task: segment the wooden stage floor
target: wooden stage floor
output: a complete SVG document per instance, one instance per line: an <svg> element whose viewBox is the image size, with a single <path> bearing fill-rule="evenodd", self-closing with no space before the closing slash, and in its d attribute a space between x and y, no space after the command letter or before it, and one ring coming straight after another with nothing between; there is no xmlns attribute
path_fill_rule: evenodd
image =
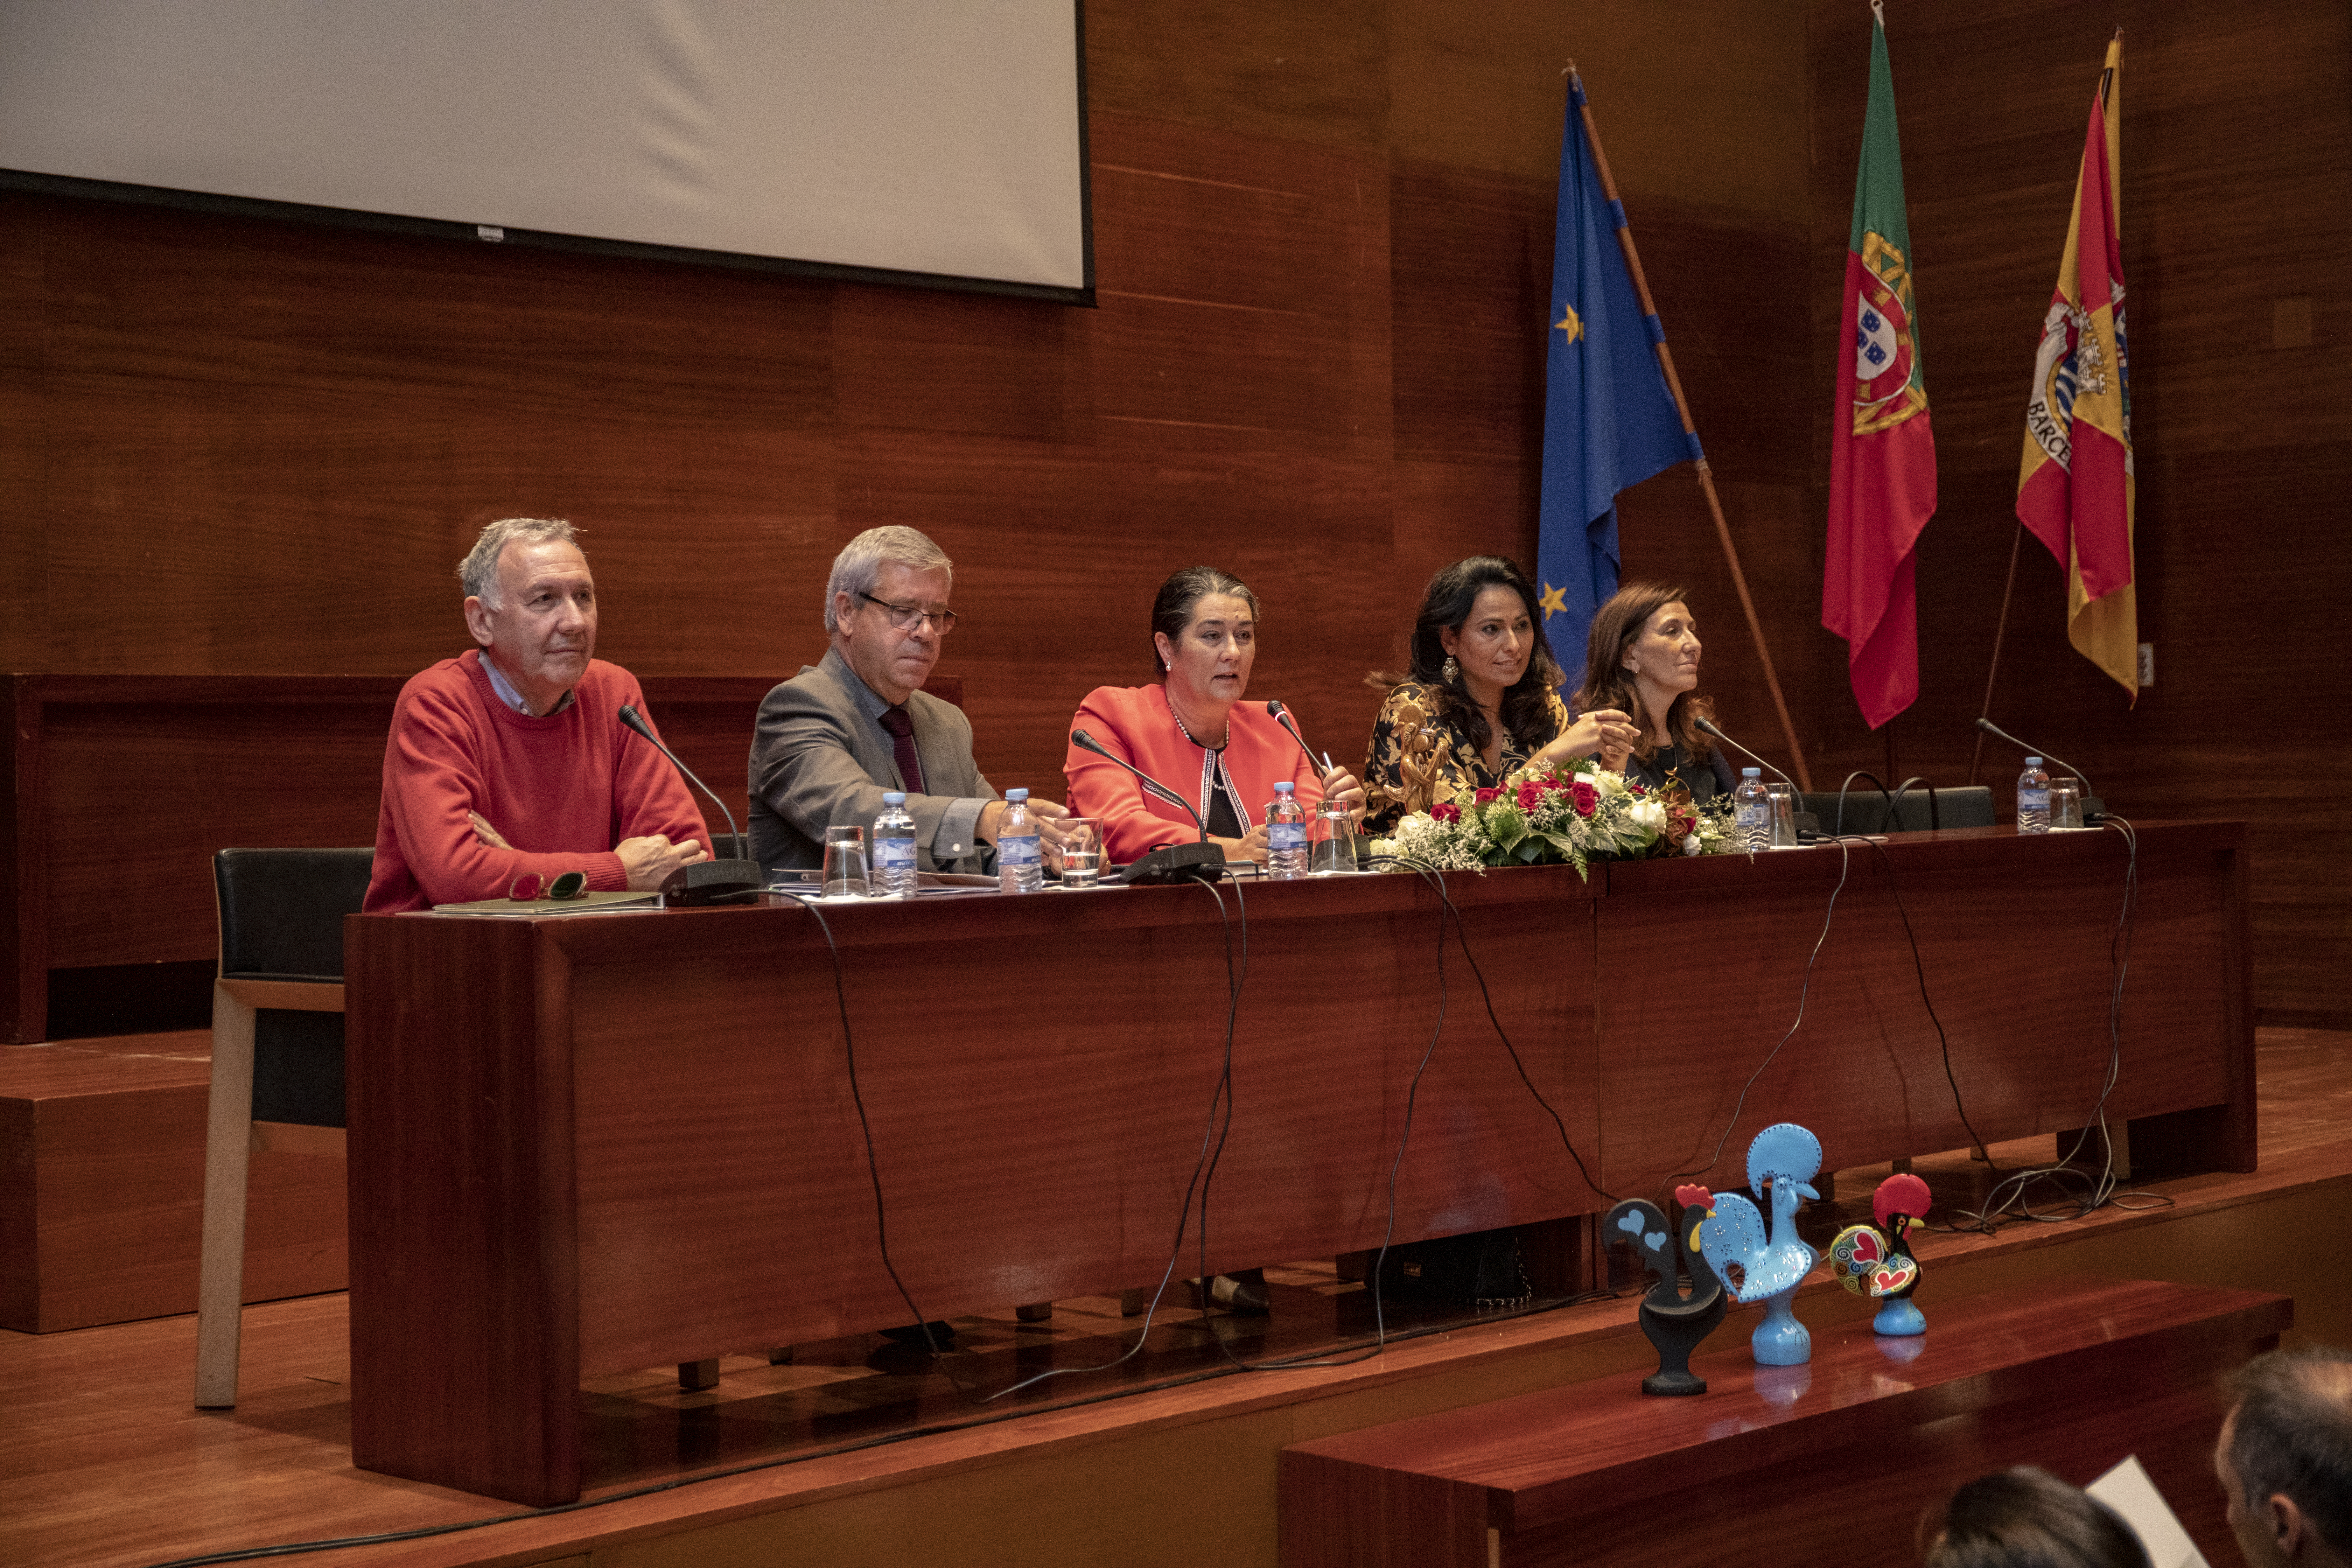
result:
<svg viewBox="0 0 2352 1568"><path fill-rule="evenodd" d="M858 1552L837 1548L805 1560L914 1563L1116 1561L1196 1561L1213 1545L1228 1563L1273 1562L1271 1462L1228 1444L1251 1478L1171 1502L1152 1479L1155 1438L1248 1416L1258 1447L1632 1367L1645 1351L1633 1329L1633 1296L1504 1317L1390 1306L1388 1348L1374 1354L1368 1297L1326 1262L1271 1270L1276 1311L1260 1321L1164 1304L1139 1354L991 1400L1034 1373L1111 1363L1132 1344L1136 1325L1107 1297L1061 1301L1049 1323L1021 1324L1011 1309L957 1321L958 1346L941 1366L876 1335L800 1347L792 1364L730 1357L715 1391L682 1393L671 1367L594 1381L583 1391L589 1484L581 1505L541 1512L355 1469L350 1462L346 1298L331 1293L247 1308L240 1406L226 1413L192 1409L193 1315L45 1335L0 1332L0 1563L152 1565L279 1545L488 1525L303 1555L303 1562L426 1564L801 1561L753 1546L760 1519L863 1499L915 1521L1001 1511L988 1531L1036 1529L1041 1510L1077 1531L963 1549L928 1525L917 1548L874 1529L875 1511L835 1509ZM2336 1203L2352 1178L2352 1034L2268 1029L2260 1033L2262 1172L2157 1182L2090 1218L2006 1224L1995 1237L1937 1233L1921 1246L1931 1332L1938 1289L1963 1295L2048 1269L2134 1272L2297 1290L2299 1335L2352 1342L2352 1270L2332 1242L2288 1247L2277 1237L2294 1202ZM1958 1152L1917 1163L1937 1191L1939 1218L1979 1200L1982 1170ZM1867 1205L1883 1168L1845 1172L1806 1228L1826 1231ZM1007 1468L1062 1462L1102 1496L1021 1500L1035 1485ZM1835 1286L1817 1278L1800 1312L1816 1321L1854 1315ZM1318 1356L1349 1364L1244 1373L1228 1359ZM2047 1137L1994 1148L2004 1169L2048 1160ZM1744 1310L1722 1332L1746 1333Z"/></svg>

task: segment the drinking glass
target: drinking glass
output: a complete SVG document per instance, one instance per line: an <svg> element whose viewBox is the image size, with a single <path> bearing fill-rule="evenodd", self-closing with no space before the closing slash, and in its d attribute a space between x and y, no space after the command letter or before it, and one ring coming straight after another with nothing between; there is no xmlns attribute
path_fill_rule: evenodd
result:
<svg viewBox="0 0 2352 1568"><path fill-rule="evenodd" d="M1793 787L1785 781L1773 781L1766 784L1770 812L1770 848L1798 847L1799 840L1794 821L1795 797Z"/></svg>
<svg viewBox="0 0 2352 1568"><path fill-rule="evenodd" d="M2083 829L2083 789L2078 778L2053 779L2050 788L2050 828L2054 831Z"/></svg>
<svg viewBox="0 0 2352 1568"><path fill-rule="evenodd" d="M866 896L869 891L864 826L853 824L826 826L823 864L823 892L825 897Z"/></svg>
<svg viewBox="0 0 2352 1568"><path fill-rule="evenodd" d="M1064 887L1078 890L1097 886L1102 868L1103 844L1099 820L1073 816L1060 819L1059 825L1063 837L1061 853L1061 877Z"/></svg>
<svg viewBox="0 0 2352 1568"><path fill-rule="evenodd" d="M1345 809L1327 800L1319 805L1310 833L1309 875L1325 875L1354 872L1357 868L1355 855L1355 830L1353 822Z"/></svg>

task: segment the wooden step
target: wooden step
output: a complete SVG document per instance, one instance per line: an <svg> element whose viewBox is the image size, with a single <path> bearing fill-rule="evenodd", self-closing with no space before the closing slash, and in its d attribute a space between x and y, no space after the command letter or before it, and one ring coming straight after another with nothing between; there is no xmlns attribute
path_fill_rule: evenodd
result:
<svg viewBox="0 0 2352 1568"><path fill-rule="evenodd" d="M195 1310L211 1037L206 1030L0 1047L0 1328L44 1333ZM257 1149L251 1159L244 1296L250 1302L346 1288L344 1161L335 1156Z"/></svg>

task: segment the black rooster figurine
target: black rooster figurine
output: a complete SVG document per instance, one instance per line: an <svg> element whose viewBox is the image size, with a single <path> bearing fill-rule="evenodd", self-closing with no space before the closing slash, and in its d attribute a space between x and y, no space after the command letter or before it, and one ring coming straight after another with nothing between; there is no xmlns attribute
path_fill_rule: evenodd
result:
<svg viewBox="0 0 2352 1568"><path fill-rule="evenodd" d="M1711 1194L1704 1187L1685 1184L1675 1191L1680 1223L1670 1223L1655 1204L1639 1198L1620 1203L1603 1219L1603 1237L1608 1240L1630 1239L1658 1282L1643 1298L1637 1313L1642 1330L1660 1356L1659 1370L1641 1384L1644 1394L1669 1396L1704 1394L1707 1384L1689 1371L1690 1355L1726 1316L1730 1303L1716 1273L1700 1250L1697 1229L1711 1203ZM1690 1289L1685 1296L1679 1281L1686 1274Z"/></svg>

